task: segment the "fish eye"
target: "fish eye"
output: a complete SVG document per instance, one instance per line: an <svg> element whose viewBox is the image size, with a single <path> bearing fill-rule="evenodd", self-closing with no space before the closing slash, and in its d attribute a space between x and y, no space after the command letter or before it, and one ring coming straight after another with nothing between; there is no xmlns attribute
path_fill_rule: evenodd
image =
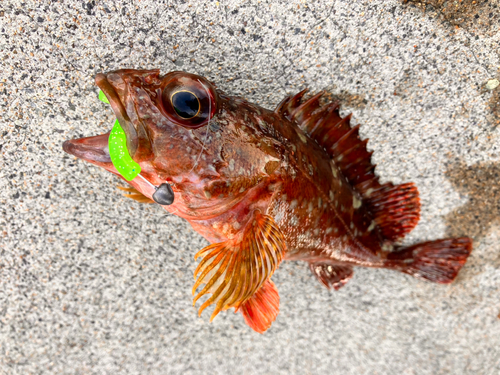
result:
<svg viewBox="0 0 500 375"><path fill-rule="evenodd" d="M160 111L171 123L190 129L196 129L206 125L215 114L218 109L218 95L214 85L202 77L193 74L182 72L174 72L167 74L164 78L160 88L161 92L161 97L158 102Z"/></svg>
<svg viewBox="0 0 500 375"><path fill-rule="evenodd" d="M172 106L175 111L181 118L186 119L191 119L195 117L199 114L201 106L198 97L193 93L184 89L183 91L177 91L172 94L170 99Z"/></svg>

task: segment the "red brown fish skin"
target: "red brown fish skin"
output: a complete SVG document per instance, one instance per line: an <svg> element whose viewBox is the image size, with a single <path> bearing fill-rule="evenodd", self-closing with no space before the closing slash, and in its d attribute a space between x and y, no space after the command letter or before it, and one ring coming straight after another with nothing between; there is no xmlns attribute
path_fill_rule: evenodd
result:
<svg viewBox="0 0 500 375"><path fill-rule="evenodd" d="M133 159L140 164L143 176L155 186L168 181L175 194L174 203L164 209L189 221L195 230L212 243L239 240L258 212L271 216L279 228L286 243L286 259L306 261L313 265L336 266L318 270L316 274L325 285L339 288L353 275L350 266L385 267L412 274L418 277L423 275L411 268L413 252L427 255L428 245L394 255L393 242L383 235L384 228L379 226L373 211L380 207L370 203L367 194L356 189L344 174L328 152L300 128L297 120L326 122L336 107L310 113L306 111L308 104L293 103L301 94L286 100L273 112L238 97L230 97L217 90L214 85L202 77L182 72L173 72L161 77L158 70L120 70L96 76L96 82L106 95L127 136L127 146ZM93 138L68 141L63 145L66 151L118 175L110 161L107 149L107 134ZM178 85L189 87L201 100L205 117L190 123L174 118L168 99ZM471 240L463 239L463 243L449 242L445 244L464 251L457 255L457 266L443 278L439 275L429 279L439 282L451 282L471 250ZM150 199L155 189L137 178L128 183ZM418 198L412 197L416 210L405 232L411 230L418 220ZM330 272L330 281L321 280L320 272ZM287 115L285 104L294 109L294 119ZM448 251L434 244L429 251ZM404 193L398 199L405 199ZM349 118L342 120L348 124Z"/></svg>
<svg viewBox="0 0 500 375"><path fill-rule="evenodd" d="M209 127L190 130L174 125L165 130L160 128L165 121L154 99L160 97L156 93L169 78L156 76L156 71L137 72L126 70L107 74L107 82L111 82L126 113L121 120L133 123L137 134L146 129L140 142L147 144L144 138L148 137L153 148L143 146L134 157L144 171L155 170L158 178L143 172L154 185L166 181L171 183L176 197L174 204L165 209L188 220L196 230L211 242L219 242L233 238L248 221L249 213L256 209L271 213L285 236L289 251L286 258L309 260L332 260L367 266L382 266L381 249L382 240L376 230L368 231L373 219L363 205L354 210L353 203L361 201L325 152L295 124L273 112L236 97L218 95L218 110ZM133 186L148 197L153 191L142 186ZM103 77L99 76L96 81L103 87Z"/></svg>

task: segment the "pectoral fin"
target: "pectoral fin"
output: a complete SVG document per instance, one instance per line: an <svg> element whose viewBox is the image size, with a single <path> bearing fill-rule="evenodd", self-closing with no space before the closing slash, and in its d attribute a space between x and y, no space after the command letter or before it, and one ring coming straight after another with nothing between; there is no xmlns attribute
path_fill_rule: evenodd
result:
<svg viewBox="0 0 500 375"><path fill-rule="evenodd" d="M241 307L244 318L248 321L246 313L251 311L262 315L261 320L267 324L262 323L248 324L260 332L264 326L268 327L274 319L277 313L277 302L269 304L263 303L258 291L263 288L263 293L271 288L266 283L278 267L283 258L286 247L284 239L272 217L256 212L244 229L244 234L237 240L231 240L210 245L196 254L195 259L203 257L193 275L197 279L193 288L193 295L201 285L205 284L204 288L195 296L193 304L205 294L212 294L202 305L199 310L199 315L207 307L213 304L217 304L211 316L211 321L219 312L233 307L237 309ZM273 306L276 304L274 318L269 318L274 314L270 314L262 306ZM243 309L243 305L253 297L253 301ZM272 301L277 300L273 296ZM251 321L257 321L255 317Z"/></svg>

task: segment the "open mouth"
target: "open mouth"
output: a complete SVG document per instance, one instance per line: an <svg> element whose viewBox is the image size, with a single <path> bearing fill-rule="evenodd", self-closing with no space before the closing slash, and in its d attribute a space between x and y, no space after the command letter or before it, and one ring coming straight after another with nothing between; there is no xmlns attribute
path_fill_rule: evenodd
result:
<svg viewBox="0 0 500 375"><path fill-rule="evenodd" d="M96 76L95 81L97 85L106 96L120 124L126 135L127 141L127 149L132 157L138 149L138 137L137 132L129 118L116 90L115 87L125 88L125 84L119 74L113 72L106 75L101 73ZM70 140L64 142L63 147L64 151L86 161L92 162L111 163L108 145L109 132L101 135Z"/></svg>
<svg viewBox="0 0 500 375"><path fill-rule="evenodd" d="M111 157L110 159L108 144L109 132L104 134L96 136L77 139L68 140L63 143L63 150L68 153L73 155L79 158L90 162L111 163Z"/></svg>

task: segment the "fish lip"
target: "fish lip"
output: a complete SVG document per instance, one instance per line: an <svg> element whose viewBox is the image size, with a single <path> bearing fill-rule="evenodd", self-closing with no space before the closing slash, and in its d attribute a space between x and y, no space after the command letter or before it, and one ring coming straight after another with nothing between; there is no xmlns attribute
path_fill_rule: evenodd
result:
<svg viewBox="0 0 500 375"><path fill-rule="evenodd" d="M106 96L120 124L126 135L127 143L127 148L131 157L133 158L137 150L139 141L137 131L131 121L120 98L113 85L109 82L108 78L109 74L116 74L116 72L112 72L107 74L102 73L98 73L95 78L95 83Z"/></svg>
<svg viewBox="0 0 500 375"><path fill-rule="evenodd" d="M109 152L108 144L109 132L97 136L68 140L63 143L63 150L66 152L79 158L90 162L105 163L111 163Z"/></svg>

